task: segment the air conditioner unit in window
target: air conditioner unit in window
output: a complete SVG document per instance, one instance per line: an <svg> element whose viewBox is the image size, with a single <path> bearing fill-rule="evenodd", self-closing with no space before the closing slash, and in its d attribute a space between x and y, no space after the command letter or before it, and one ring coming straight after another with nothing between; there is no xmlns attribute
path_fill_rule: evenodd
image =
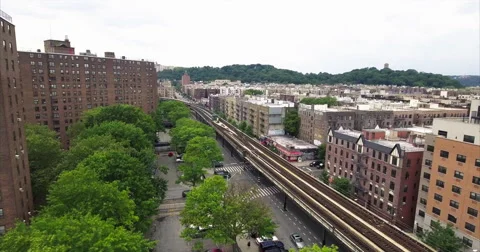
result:
<svg viewBox="0 0 480 252"><path fill-rule="evenodd" d="M23 120L21 118L17 118L17 121L20 122Z"/></svg>

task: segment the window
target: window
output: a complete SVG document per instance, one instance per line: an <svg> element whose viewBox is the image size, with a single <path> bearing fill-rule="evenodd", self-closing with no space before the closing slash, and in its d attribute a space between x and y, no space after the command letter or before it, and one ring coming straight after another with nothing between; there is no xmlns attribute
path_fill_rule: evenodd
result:
<svg viewBox="0 0 480 252"><path fill-rule="evenodd" d="M475 225L471 224L467 222L465 224L465 229L466 229L472 232L475 232Z"/></svg>
<svg viewBox="0 0 480 252"><path fill-rule="evenodd" d="M473 246L473 242L472 240L467 238L468 237L463 237L463 244L466 246L471 248Z"/></svg>
<svg viewBox="0 0 480 252"><path fill-rule="evenodd" d="M441 174L446 174L447 170L447 168L439 165L438 168L438 172L443 173Z"/></svg>
<svg viewBox="0 0 480 252"><path fill-rule="evenodd" d="M422 185L422 191L427 192L428 192L429 188L427 185Z"/></svg>
<svg viewBox="0 0 480 252"><path fill-rule="evenodd" d="M463 179L464 175L464 173L457 170L455 170L454 177L459 179Z"/></svg>
<svg viewBox="0 0 480 252"><path fill-rule="evenodd" d="M466 142L470 143L474 143L475 137L473 136L468 135L464 135L463 141Z"/></svg>
<svg viewBox="0 0 480 252"><path fill-rule="evenodd" d="M468 207L467 212L468 214L473 216L476 217L478 216L478 210L473 208Z"/></svg>
<svg viewBox="0 0 480 252"><path fill-rule="evenodd" d="M459 202L458 202L454 200L450 200L450 204L449 205L454 208L458 209L459 207Z"/></svg>
<svg viewBox="0 0 480 252"><path fill-rule="evenodd" d="M6 234L5 233L5 226L0 226L0 235Z"/></svg>
<svg viewBox="0 0 480 252"><path fill-rule="evenodd" d="M394 179L396 176L396 170L391 170L391 175Z"/></svg>
<svg viewBox="0 0 480 252"><path fill-rule="evenodd" d="M425 165L430 166L432 165L432 161L428 159L425 159Z"/></svg>
<svg viewBox="0 0 480 252"><path fill-rule="evenodd" d="M418 215L421 217L425 217L425 212L421 210L419 210Z"/></svg>
<svg viewBox="0 0 480 252"><path fill-rule="evenodd" d="M457 218L454 216L450 214L448 214L448 218L447 218L450 222L455 223L457 222Z"/></svg>
<svg viewBox="0 0 480 252"><path fill-rule="evenodd" d="M427 146L427 151L432 152L434 152L434 146L428 145Z"/></svg>
<svg viewBox="0 0 480 252"><path fill-rule="evenodd" d="M434 194L434 199L440 202L444 201L443 200L443 196L439 194L434 193L436 194Z"/></svg>
<svg viewBox="0 0 480 252"><path fill-rule="evenodd" d="M426 205L427 204L427 200L424 198L420 198L420 202L421 204Z"/></svg>
<svg viewBox="0 0 480 252"><path fill-rule="evenodd" d="M441 150L440 153L440 157L444 158L448 158L449 156L449 152L447 151Z"/></svg>
<svg viewBox="0 0 480 252"><path fill-rule="evenodd" d="M443 188L444 188L444 182L440 180L436 180L436 186Z"/></svg>
<svg viewBox="0 0 480 252"><path fill-rule="evenodd" d="M480 185L480 177L473 176L472 181L472 183L479 185Z"/></svg>
<svg viewBox="0 0 480 252"><path fill-rule="evenodd" d="M430 177L430 174L425 172L424 173L423 178L428 179L429 181Z"/></svg>
<svg viewBox="0 0 480 252"><path fill-rule="evenodd" d="M0 217L3 217L4 215L3 208L0 208Z"/></svg>
<svg viewBox="0 0 480 252"><path fill-rule="evenodd" d="M435 207L433 207L432 210L433 213L437 215L440 215L441 214L441 210Z"/></svg>
<svg viewBox="0 0 480 252"><path fill-rule="evenodd" d="M476 167L480 167L480 159L476 159L475 161L475 165Z"/></svg>
<svg viewBox="0 0 480 252"><path fill-rule="evenodd" d="M395 183L391 181L390 184L390 188L389 186L390 190L394 190L395 188Z"/></svg>
<svg viewBox="0 0 480 252"><path fill-rule="evenodd" d="M457 156L456 161L464 163L466 162L466 156L459 154L457 154Z"/></svg>
<svg viewBox="0 0 480 252"><path fill-rule="evenodd" d="M452 186L452 192L459 194L461 194L461 188L457 186L453 185Z"/></svg>
<svg viewBox="0 0 480 252"><path fill-rule="evenodd" d="M480 193L471 192L470 195L470 199L472 199L480 202Z"/></svg>
<svg viewBox="0 0 480 252"><path fill-rule="evenodd" d="M444 136L446 139L448 132L446 131L439 130L438 133L438 135Z"/></svg>

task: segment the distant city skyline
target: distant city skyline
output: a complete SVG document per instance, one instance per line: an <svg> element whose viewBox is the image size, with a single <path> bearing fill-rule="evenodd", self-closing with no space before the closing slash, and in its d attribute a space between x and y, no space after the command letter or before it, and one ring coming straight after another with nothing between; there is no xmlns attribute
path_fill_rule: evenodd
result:
<svg viewBox="0 0 480 252"><path fill-rule="evenodd" d="M378 0L360 1L312 1L308 0L290 1L215 0L201 1L184 0L161 2L138 0L134 2L123 0L112 1L72 0L67 3L56 0L33 1L23 0L3 0L0 8L11 16L16 27L18 50L33 50L43 48L43 39L64 39L66 34L79 53L89 49L100 56L106 51L114 51L118 57L123 56L133 59L147 59L168 66L211 66L218 67L235 64L268 64L280 68L304 72L326 72L335 74L366 67L383 68L383 63L388 63L393 70L415 69L419 71L453 75L480 75L480 3L476 0L462 0L382 1Z"/></svg>

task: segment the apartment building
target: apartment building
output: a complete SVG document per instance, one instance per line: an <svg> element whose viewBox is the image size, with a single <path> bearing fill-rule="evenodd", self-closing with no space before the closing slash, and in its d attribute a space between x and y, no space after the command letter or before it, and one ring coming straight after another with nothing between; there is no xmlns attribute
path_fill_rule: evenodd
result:
<svg viewBox="0 0 480 252"><path fill-rule="evenodd" d="M396 130L374 129L366 129L360 132L341 128L337 130L329 129L326 156L327 169L332 178L341 177L349 179L354 186L354 198L359 203L403 229L411 230L414 224L415 212L423 151L423 147L416 143L421 143L410 130L400 129Z"/></svg>
<svg viewBox="0 0 480 252"><path fill-rule="evenodd" d="M480 206L480 115L480 101L476 101L475 109L472 105L473 114L467 119L450 119L438 118L433 121L433 132L426 137L426 147L422 164L422 174L420 182L416 215L415 220L416 232L421 233L429 229L432 221L438 221L443 224L452 224L456 234L465 244L469 251L480 249L480 218L479 214Z"/></svg>
<svg viewBox="0 0 480 252"><path fill-rule="evenodd" d="M20 81L15 28L9 15L0 10L0 38L2 45L0 52L0 138L1 139L0 150L0 235L5 233L6 230L14 226L15 221L22 221L29 222L31 212L33 211L33 204L30 177L30 171L26 146L24 124L26 118L25 109L25 96L24 87Z"/></svg>
<svg viewBox="0 0 480 252"><path fill-rule="evenodd" d="M158 89L157 87L158 93L158 97L174 98L175 96L175 88L170 81L166 80L168 81L163 81L158 83Z"/></svg>
<svg viewBox="0 0 480 252"><path fill-rule="evenodd" d="M58 132L64 146L68 147L69 141L66 134L68 127L80 119L83 111L100 106L107 106L113 104L128 104L140 107L147 113L153 112L156 108L158 101L157 78L154 63L141 60L128 60L124 56L120 59L108 57L102 57L61 53L48 53L47 51L59 51L54 47L60 47L62 52L74 50L67 50L70 43L46 43L50 48L45 48L45 52L18 52L20 65L20 76L25 96L25 112L27 116L27 122L47 125L52 129ZM107 56L112 56L109 52Z"/></svg>

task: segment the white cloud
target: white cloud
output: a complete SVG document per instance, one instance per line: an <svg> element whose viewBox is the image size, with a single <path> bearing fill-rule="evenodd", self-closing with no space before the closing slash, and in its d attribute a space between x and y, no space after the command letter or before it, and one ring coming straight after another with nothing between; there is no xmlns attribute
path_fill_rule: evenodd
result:
<svg viewBox="0 0 480 252"><path fill-rule="evenodd" d="M263 63L304 72L343 72L362 67L381 67L387 61L393 69L407 69L412 68L422 71L449 74L480 74L479 0L395 0L391 1L373 0L358 1L304 0L289 1L281 0L212 0L196 1L192 0L160 1L138 0L107 0L103 1L81 0L4 0L1 8L12 16L17 30L17 42L20 49L43 49L43 39L62 39L67 34L78 52L90 49L100 55L105 51L115 51L117 56L149 59L167 65L191 66Z"/></svg>

